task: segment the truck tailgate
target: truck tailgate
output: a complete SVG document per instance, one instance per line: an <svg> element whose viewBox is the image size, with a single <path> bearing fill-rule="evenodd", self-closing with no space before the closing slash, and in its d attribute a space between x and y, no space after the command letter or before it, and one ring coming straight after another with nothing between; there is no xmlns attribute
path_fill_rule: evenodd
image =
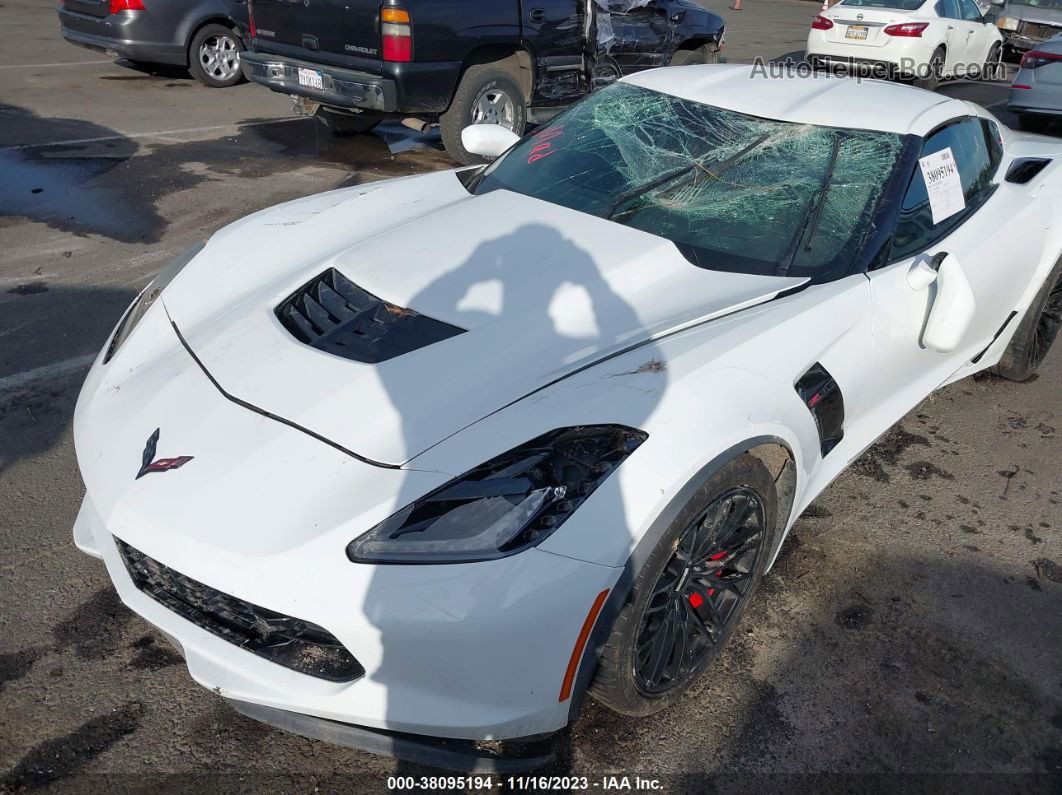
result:
<svg viewBox="0 0 1062 795"><path fill-rule="evenodd" d="M257 34L254 47L256 51L280 54L315 62L328 63L375 72L379 72L380 54L380 37L378 20L380 5L378 0L313 0L309 2L286 0L253 0L252 9Z"/></svg>

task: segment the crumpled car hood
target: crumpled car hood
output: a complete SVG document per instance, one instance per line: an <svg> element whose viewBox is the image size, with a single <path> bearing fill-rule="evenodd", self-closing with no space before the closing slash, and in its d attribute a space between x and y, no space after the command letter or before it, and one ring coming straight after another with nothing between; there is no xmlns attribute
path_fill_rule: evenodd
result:
<svg viewBox="0 0 1062 795"><path fill-rule="evenodd" d="M374 462L398 466L483 417L580 368L661 334L765 301L808 280L704 271L688 262L670 242L649 234L505 190L472 197L450 171L324 194L266 210L222 230L163 294L164 305L186 343L215 381L229 395L296 424ZM465 332L377 364L349 360L311 347L295 339L277 320L276 307L303 285L331 267L377 298L460 328Z"/></svg>

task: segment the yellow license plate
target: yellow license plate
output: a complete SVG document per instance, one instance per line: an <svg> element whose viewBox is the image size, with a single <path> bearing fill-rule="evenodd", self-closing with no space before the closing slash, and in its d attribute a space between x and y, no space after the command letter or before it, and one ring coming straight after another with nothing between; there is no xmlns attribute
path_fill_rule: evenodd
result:
<svg viewBox="0 0 1062 795"><path fill-rule="evenodd" d="M849 39L862 40L867 40L869 29L867 26L849 26L846 31L845 37Z"/></svg>

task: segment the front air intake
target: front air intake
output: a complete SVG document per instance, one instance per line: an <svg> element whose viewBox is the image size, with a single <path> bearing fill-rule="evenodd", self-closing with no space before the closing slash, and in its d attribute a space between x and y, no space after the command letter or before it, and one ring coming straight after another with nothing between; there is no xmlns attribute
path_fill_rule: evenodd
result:
<svg viewBox="0 0 1062 795"><path fill-rule="evenodd" d="M277 307L276 314L282 325L299 341L325 352L364 363L376 364L463 333L462 329L381 300L354 284L335 269L329 269L302 287Z"/></svg>
<svg viewBox="0 0 1062 795"><path fill-rule="evenodd" d="M273 611L221 592L169 568L115 537L120 555L135 586L142 592L173 612L227 642L274 663L310 676L334 682L348 682L362 677L365 672L361 664L334 636L318 625Z"/></svg>

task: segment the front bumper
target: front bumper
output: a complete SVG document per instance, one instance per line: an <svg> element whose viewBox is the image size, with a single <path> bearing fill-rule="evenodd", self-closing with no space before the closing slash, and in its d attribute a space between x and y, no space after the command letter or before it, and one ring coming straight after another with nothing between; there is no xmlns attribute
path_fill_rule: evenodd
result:
<svg viewBox="0 0 1062 795"><path fill-rule="evenodd" d="M187 65L187 54L181 44L164 38L142 11L137 14L124 12L103 17L96 17L72 11L60 6L58 13L61 24L61 34L67 42L110 55L147 63L178 65Z"/></svg>
<svg viewBox="0 0 1062 795"><path fill-rule="evenodd" d="M542 767L554 761L558 755L546 745L540 752L503 757L468 742L445 740L401 733L369 729L329 720L229 699L228 704L242 715L279 729L305 737L419 764L473 773L514 774Z"/></svg>
<svg viewBox="0 0 1062 795"><path fill-rule="evenodd" d="M350 563L343 551L350 540L407 502L444 482L446 473L384 469L360 462L296 429L266 418L224 397L179 342L159 300L107 366L97 361L89 373L74 415L74 440L87 494L73 529L77 547L103 559L121 599L180 646L193 679L225 698L373 729L469 740L508 739L552 732L567 725L575 694L562 702L558 696L585 617L599 592L613 588L622 570L534 549L499 560L471 564L374 566ZM353 681L330 681L293 670L250 652L172 611L136 586L119 552L115 536L170 569L223 594L324 628L358 660L366 674ZM159 455L190 455L195 460L173 471L136 478L147 436L160 427Z"/></svg>
<svg viewBox="0 0 1062 795"><path fill-rule="evenodd" d="M1022 53L1026 52L1062 31L1062 28L1046 30L1034 36L1022 30L1012 31L1000 28L1004 46L1014 52Z"/></svg>
<svg viewBox="0 0 1062 795"><path fill-rule="evenodd" d="M184 655L191 676L201 685L230 700L371 729L468 740L509 739L553 732L568 724L571 703L557 697L585 613L597 593L612 586L620 572L533 549L501 561L469 565L369 567L342 561L351 572L346 582L335 582L332 603L321 605L309 586L298 616L327 628L364 664L367 674L354 682L333 682L293 671L243 650L164 607L136 587L90 497L86 497L74 528L75 542L80 549L102 558L123 602L170 638ZM276 585L277 569L263 566L252 579ZM246 596L245 583L224 590L260 604L269 598ZM315 576L295 563L295 582Z"/></svg>
<svg viewBox="0 0 1062 795"><path fill-rule="evenodd" d="M241 65L246 78L281 93L306 97L328 106L360 109L383 113L398 111L397 89L395 82L388 78L363 72L316 64L276 55L248 51L241 54ZM298 84L299 68L310 69L321 73L323 89L316 89Z"/></svg>

